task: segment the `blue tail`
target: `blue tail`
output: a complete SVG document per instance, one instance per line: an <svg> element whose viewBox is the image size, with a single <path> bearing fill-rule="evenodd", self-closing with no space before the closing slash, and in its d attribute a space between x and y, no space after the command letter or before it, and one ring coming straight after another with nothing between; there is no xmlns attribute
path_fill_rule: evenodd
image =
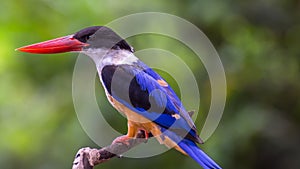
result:
<svg viewBox="0 0 300 169"><path fill-rule="evenodd" d="M178 143L179 147L182 149L192 158L205 169L221 169L221 167L217 164L206 154L192 141L185 139L184 139Z"/></svg>
<svg viewBox="0 0 300 169"><path fill-rule="evenodd" d="M163 135L167 136L172 140L177 143L178 146L192 158L205 169L223 169L217 164L206 154L197 146L195 142L192 141L187 139L183 139L179 136L173 132L164 128L160 128L163 133Z"/></svg>

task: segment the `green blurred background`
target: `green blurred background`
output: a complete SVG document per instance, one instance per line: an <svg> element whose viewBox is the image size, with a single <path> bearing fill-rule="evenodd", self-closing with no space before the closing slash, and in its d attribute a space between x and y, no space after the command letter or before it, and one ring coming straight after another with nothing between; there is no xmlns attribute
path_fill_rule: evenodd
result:
<svg viewBox="0 0 300 169"><path fill-rule="evenodd" d="M300 40L300 1L294 0L282 0L208 1L193 0L181 1L164 1L154 0L150 2L145 0L135 1L103 1L97 0L59 1L43 0L39 1L31 0L2 0L0 4L0 113L0 168L6 169L27 168L49 169L58 168L71 168L74 155L79 148L87 146L98 147L85 133L80 125L73 107L72 98L72 77L73 69L76 59L76 54L37 55L21 53L13 50L17 47L73 33L85 27L93 25L103 25L119 17L138 12L154 11L170 13L186 19L199 27L208 37L216 48L224 65L228 83L226 108L220 124L213 136L201 147L224 168L238 168L242 169L261 168L271 168L275 169L288 168L300 168L300 75L300 52L299 48ZM114 159L95 168L142 168L146 169L155 168L200 168L194 161L173 150L158 156L142 159ZM165 48L178 53L183 59L192 64L193 60L189 59L189 52L173 45L178 43L164 37L149 36L131 38L129 41L137 50L149 47ZM210 87L208 78L204 68L192 66L200 84L201 100L200 112L205 112L196 122L200 129L210 105ZM118 117L108 120L121 122L112 125L124 134L126 129L125 119ZM107 113L114 111L103 97L102 87L95 90L99 93L99 99ZM177 89L176 84L169 75L163 76ZM103 131L98 132L103 135Z"/></svg>

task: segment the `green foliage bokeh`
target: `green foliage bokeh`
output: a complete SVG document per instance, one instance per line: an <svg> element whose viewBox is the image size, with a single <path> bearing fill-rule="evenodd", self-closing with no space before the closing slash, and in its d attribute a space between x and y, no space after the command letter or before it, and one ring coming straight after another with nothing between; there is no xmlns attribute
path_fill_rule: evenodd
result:
<svg viewBox="0 0 300 169"><path fill-rule="evenodd" d="M137 1L128 0L122 1L96 0L61 1L39 0L1 0L0 5L0 158L0 168L10 169L21 168L37 168L41 169L56 168L71 168L73 157L78 149L85 146L98 147L89 138L79 124L72 102L72 73L76 58L73 54L35 55L16 52L15 48L37 42L73 33L82 28L93 25L103 25L119 17L138 12L154 11L170 13L186 19L199 27L208 37L216 48L224 65L228 85L226 107L220 125L212 137L201 147L221 165L225 168L274 168L300 168L300 134L300 52L299 48L300 40L300 14L299 1L291 0L247 1L204 1L200 0L176 1L143 0ZM161 155L150 158L140 159L114 159L96 168L145 168L200 168L193 160L183 156L175 151L170 151ZM158 38L149 35L128 40L138 49L149 47L164 47L179 52L183 59L193 64L189 57L189 52L173 46L179 44L162 37ZM210 86L204 67L193 67L194 74L199 75L201 98L201 112L208 112L210 101ZM113 126L125 134L126 128L125 120L119 117L108 119L113 121L119 118L122 123ZM107 106L103 107L107 112L114 111L103 98L98 100ZM205 114L196 123L201 126L205 118ZM96 91L103 95L102 87L98 87ZM167 75L165 79L172 81Z"/></svg>

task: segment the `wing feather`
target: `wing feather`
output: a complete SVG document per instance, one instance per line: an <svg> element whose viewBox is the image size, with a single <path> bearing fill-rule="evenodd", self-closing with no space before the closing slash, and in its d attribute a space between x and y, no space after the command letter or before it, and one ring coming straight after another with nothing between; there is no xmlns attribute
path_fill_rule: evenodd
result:
<svg viewBox="0 0 300 169"><path fill-rule="evenodd" d="M109 94L114 98L132 110L152 121L165 129L168 129L180 136L191 140L200 143L202 142L197 134L196 129L192 120L188 114L184 109L180 101L173 90L168 86L161 86L157 80L164 80L159 75L145 65L145 64L140 63L136 65L129 65L125 64L121 65L108 65L104 67L101 72L101 79Z"/></svg>

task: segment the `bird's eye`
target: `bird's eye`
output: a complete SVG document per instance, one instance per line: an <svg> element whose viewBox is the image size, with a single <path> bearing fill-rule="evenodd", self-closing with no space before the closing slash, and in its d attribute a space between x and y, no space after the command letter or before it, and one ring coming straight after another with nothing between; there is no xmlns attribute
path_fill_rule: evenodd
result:
<svg viewBox="0 0 300 169"><path fill-rule="evenodd" d="M85 35L85 40L88 41L89 40L91 35L87 35L86 37Z"/></svg>

